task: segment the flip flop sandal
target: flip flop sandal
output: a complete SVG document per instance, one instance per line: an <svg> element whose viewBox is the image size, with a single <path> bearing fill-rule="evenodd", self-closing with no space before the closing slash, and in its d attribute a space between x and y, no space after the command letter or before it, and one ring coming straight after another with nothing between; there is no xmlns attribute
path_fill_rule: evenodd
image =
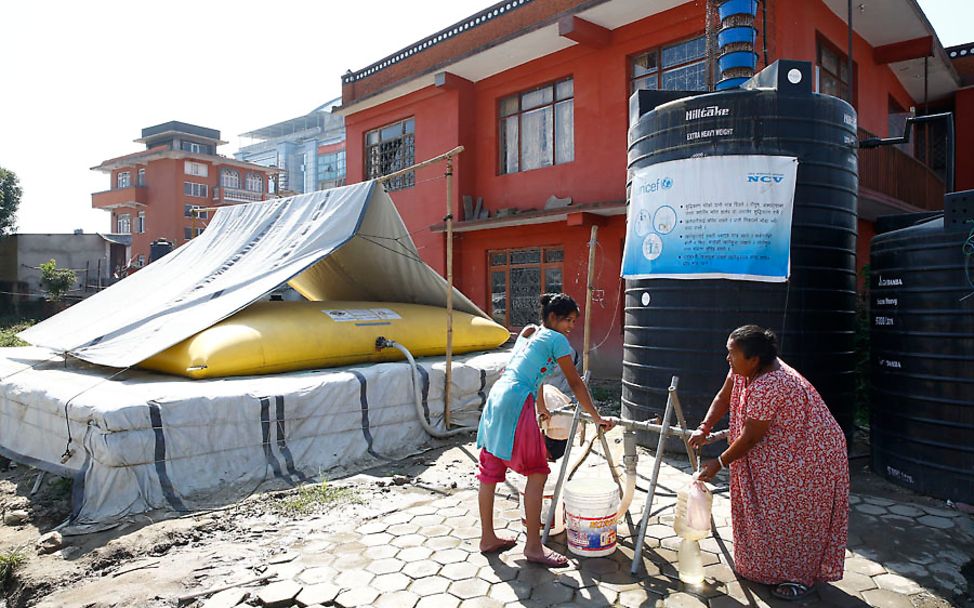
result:
<svg viewBox="0 0 974 608"><path fill-rule="evenodd" d="M487 550L480 551L483 554L487 554L500 553L508 550L515 547L517 543L517 539L498 539L502 541L497 545Z"/></svg>
<svg viewBox="0 0 974 608"><path fill-rule="evenodd" d="M559 555L560 559L554 557L550 554L545 554L543 558L533 558L525 556L526 561L550 568L556 568L568 566L568 559Z"/></svg>
<svg viewBox="0 0 974 608"><path fill-rule="evenodd" d="M778 585L771 590L771 595L779 599L790 601L796 601L804 598L811 593L812 588L800 583L794 582L785 582Z"/></svg>

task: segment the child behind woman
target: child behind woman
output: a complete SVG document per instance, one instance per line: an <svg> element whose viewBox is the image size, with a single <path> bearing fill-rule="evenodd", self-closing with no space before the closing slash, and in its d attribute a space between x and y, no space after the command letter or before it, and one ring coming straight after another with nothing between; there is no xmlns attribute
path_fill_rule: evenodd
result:
<svg viewBox="0 0 974 608"><path fill-rule="evenodd" d="M532 333L526 332L517 341L511 359L501 377L492 388L481 416L476 445L481 448L478 478L480 482L479 505L482 532L479 549L485 553L501 551L511 548L516 544L515 539L498 537L493 528L493 509L496 484L503 481L508 468L527 477L525 495L526 539L523 554L528 561L548 566L564 566L567 561L565 557L542 546L540 536L541 503L544 485L549 472L545 444L535 416L535 400L539 415L543 420L550 416L544 403L543 392L538 390L544 378L560 368L579 402L598 424L607 430L613 427L613 422L601 418L571 359L571 348L565 335L572 331L580 309L570 296L561 293L541 295L542 326Z"/></svg>

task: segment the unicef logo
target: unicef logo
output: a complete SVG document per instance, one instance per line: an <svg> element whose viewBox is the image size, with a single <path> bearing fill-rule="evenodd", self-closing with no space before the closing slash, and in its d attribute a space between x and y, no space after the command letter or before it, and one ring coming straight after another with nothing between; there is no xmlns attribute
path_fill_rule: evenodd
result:
<svg viewBox="0 0 974 608"><path fill-rule="evenodd" d="M673 180L669 177L664 177L661 181L661 185L662 189L666 190L670 189L673 185Z"/></svg>

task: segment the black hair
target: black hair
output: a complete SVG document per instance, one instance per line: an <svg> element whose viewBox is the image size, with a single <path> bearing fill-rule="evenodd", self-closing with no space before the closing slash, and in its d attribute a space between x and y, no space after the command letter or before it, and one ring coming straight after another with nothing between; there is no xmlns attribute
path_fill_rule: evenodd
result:
<svg viewBox="0 0 974 608"><path fill-rule="evenodd" d="M774 362L778 356L778 348L776 336L773 331L752 324L739 327L732 332L729 337L743 353L746 358L758 357L762 366Z"/></svg>
<svg viewBox="0 0 974 608"><path fill-rule="evenodd" d="M579 307L572 297L564 293L546 293L541 295L540 299L541 311L541 323L544 324L548 317L552 313L559 319L567 317L573 313L579 313Z"/></svg>

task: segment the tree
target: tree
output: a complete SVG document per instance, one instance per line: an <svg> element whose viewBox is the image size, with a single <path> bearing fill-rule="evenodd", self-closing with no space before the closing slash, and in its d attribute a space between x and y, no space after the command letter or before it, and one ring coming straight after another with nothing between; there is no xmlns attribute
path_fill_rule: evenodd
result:
<svg viewBox="0 0 974 608"><path fill-rule="evenodd" d="M47 262L40 265L41 275L41 282L48 295L47 300L54 302L58 302L62 300L63 295L73 287L77 279L75 272L70 269L57 267L55 259L52 259Z"/></svg>
<svg viewBox="0 0 974 608"><path fill-rule="evenodd" d="M14 232L16 228L15 221L16 215L22 194L22 190L17 175L13 172L0 167L0 236Z"/></svg>

